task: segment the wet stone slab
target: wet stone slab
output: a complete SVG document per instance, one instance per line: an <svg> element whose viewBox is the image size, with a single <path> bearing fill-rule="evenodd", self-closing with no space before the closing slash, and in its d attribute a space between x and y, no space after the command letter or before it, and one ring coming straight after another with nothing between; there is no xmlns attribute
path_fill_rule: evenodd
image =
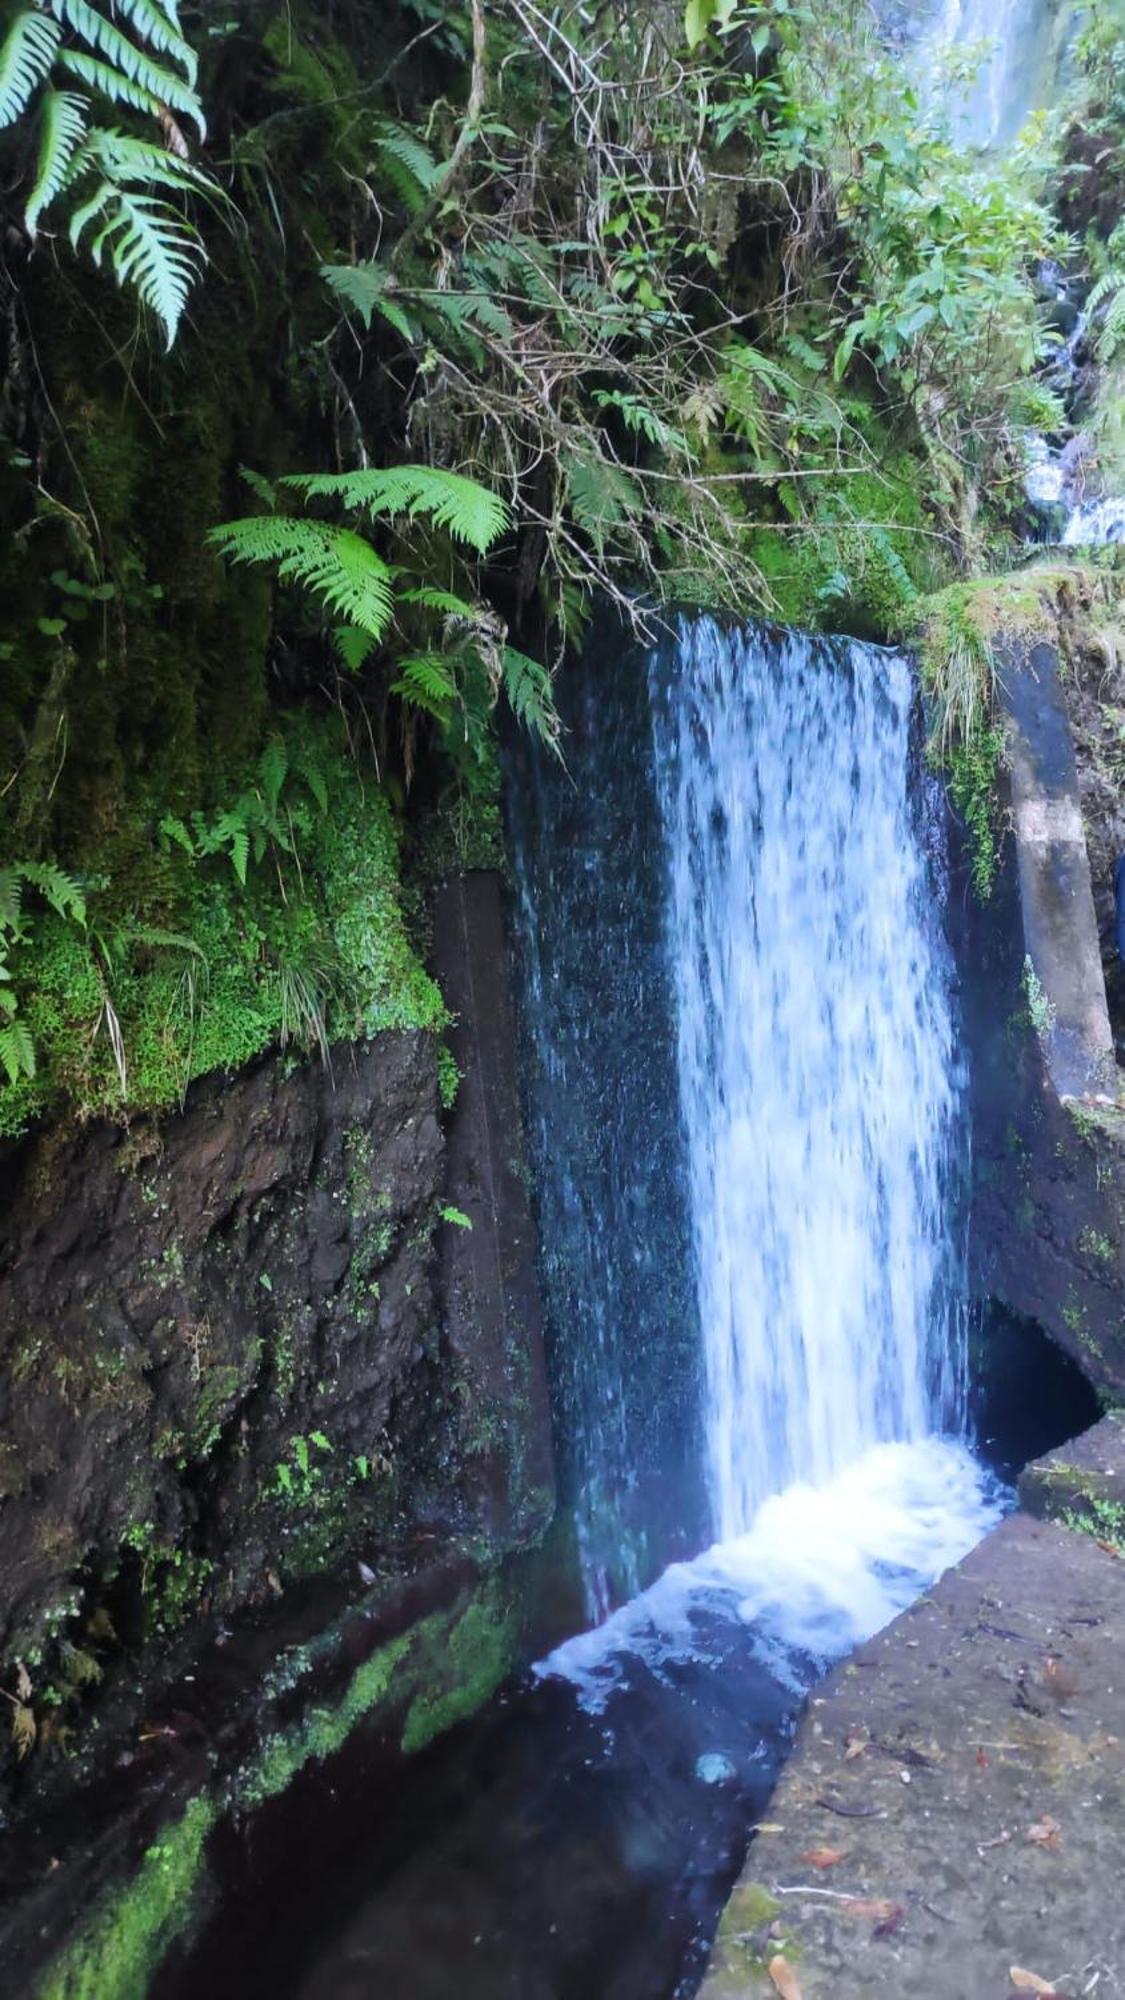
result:
<svg viewBox="0 0 1125 2000"><path fill-rule="evenodd" d="M1077 1517L1091 1521L1103 1535L1125 1525L1125 1410L1115 1410L1079 1436L1028 1465L1019 1478L1019 1497L1024 1510L1042 1518L1059 1520Z"/></svg>
<svg viewBox="0 0 1125 2000"><path fill-rule="evenodd" d="M1087 1535L1019 1513L1010 1517L925 1598L831 1675L809 1706L798 1741L723 1917L703 2000L868 2000L1003 2000L1022 1991L1118 2000L1125 1995L1125 1562Z"/></svg>

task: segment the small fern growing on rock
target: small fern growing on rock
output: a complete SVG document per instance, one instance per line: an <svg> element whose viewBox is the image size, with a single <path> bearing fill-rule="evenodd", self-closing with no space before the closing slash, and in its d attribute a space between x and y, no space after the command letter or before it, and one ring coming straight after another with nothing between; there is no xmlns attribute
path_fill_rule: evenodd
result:
<svg viewBox="0 0 1125 2000"><path fill-rule="evenodd" d="M26 1022L20 1015L10 962L11 950L26 941L31 920L24 901L27 888L36 891L57 914L85 927L86 919L85 899L77 882L53 863L14 863L0 869L0 1063L10 1083L36 1075L36 1049Z"/></svg>
<svg viewBox="0 0 1125 2000"><path fill-rule="evenodd" d="M177 0L59 0L46 0L17 12L0 47L0 131L26 121L36 134L33 180L24 207L24 225L33 239L47 210L67 205L71 249L84 247L97 265L107 263L119 285L130 287L158 319L170 348L204 256L200 238L179 205L187 192L222 198L213 177L192 164L180 120L189 121L202 139L206 124L196 88L197 60L179 25ZM142 115L161 137L137 135L100 122L103 107Z"/></svg>

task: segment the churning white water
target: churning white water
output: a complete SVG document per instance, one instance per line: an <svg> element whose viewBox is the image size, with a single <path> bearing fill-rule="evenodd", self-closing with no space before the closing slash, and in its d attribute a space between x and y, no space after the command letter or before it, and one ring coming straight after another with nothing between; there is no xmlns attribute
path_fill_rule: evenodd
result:
<svg viewBox="0 0 1125 2000"><path fill-rule="evenodd" d="M705 1370L704 1431L715 1546L691 1563L673 1565L650 1590L543 1662L541 1671L566 1674L595 1706L642 1661L648 1670L692 1654L726 1617L751 1625L771 1664L800 1678L876 1630L979 1539L1003 1503L962 1442L967 1369L956 1197L962 1125L950 958L942 936L937 883L922 848L921 777L911 764L911 673L903 657L857 643L723 626L705 618L683 623L678 648L651 661L653 753L667 859L667 933L678 1011L678 1082L688 1159L693 1258Z"/></svg>
<svg viewBox="0 0 1125 2000"><path fill-rule="evenodd" d="M714 1528L724 1540L747 1532L762 1501L795 1481L830 1481L877 1441L916 1439L960 1417L964 1334L951 1258L950 1163L957 1141L958 1067L951 1013L951 969L909 806L907 783L912 685L906 659L854 643L819 644L802 635L727 630L703 619L683 628L678 674L654 701L656 768L670 861L670 914L679 1002L679 1082L689 1156L696 1273L706 1372L705 1419Z"/></svg>

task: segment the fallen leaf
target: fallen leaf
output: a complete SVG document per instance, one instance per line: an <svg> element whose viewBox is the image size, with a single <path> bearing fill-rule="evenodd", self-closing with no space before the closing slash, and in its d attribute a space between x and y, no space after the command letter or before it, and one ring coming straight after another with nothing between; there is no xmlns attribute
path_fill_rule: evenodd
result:
<svg viewBox="0 0 1125 2000"><path fill-rule="evenodd" d="M782 2000L803 2000L802 1992L798 1978L792 1967L782 1955L776 1955L769 1963L767 1968L769 1976L778 1994L782 1996Z"/></svg>
<svg viewBox="0 0 1125 2000"><path fill-rule="evenodd" d="M850 1735L846 1738L845 1761L852 1761L862 1754L867 1747L867 1737L857 1735Z"/></svg>
<svg viewBox="0 0 1125 2000"><path fill-rule="evenodd" d="M833 1867L846 1858L846 1851L838 1850L825 1846L820 1846L801 1852L800 1859L821 1870Z"/></svg>
<svg viewBox="0 0 1125 2000"><path fill-rule="evenodd" d="M30 1676L23 1661L16 1661L17 1674L16 1679L18 1701L25 1704L30 1703L32 1696L32 1684Z"/></svg>
<svg viewBox="0 0 1125 2000"><path fill-rule="evenodd" d="M901 1910L901 1906L888 1899L856 1897L846 1897L841 1899L839 1906L842 1912L858 1919L871 1920L885 1922Z"/></svg>
<svg viewBox="0 0 1125 2000"><path fill-rule="evenodd" d="M885 1810L873 1804L850 1804L823 1794L817 1797L816 1802L819 1806L841 1817L850 1818L879 1818L886 1817Z"/></svg>
<svg viewBox="0 0 1125 2000"><path fill-rule="evenodd" d="M1009 1979L1012 1986L1016 1991L1036 1994L1041 1996L1053 1994L1054 1988L1049 1982L1033 1972L1017 1966L1011 1966L1009 1973Z"/></svg>
<svg viewBox="0 0 1125 2000"><path fill-rule="evenodd" d="M1058 1822L1049 1814L1043 1814L1041 1821L1027 1829L1026 1838L1030 1843L1056 1851L1061 1845L1061 1830Z"/></svg>
<svg viewBox="0 0 1125 2000"><path fill-rule="evenodd" d="M25 1704L16 1702L13 1706L11 1721L11 1735L17 1759L22 1762L34 1747L37 1733L36 1719L33 1710Z"/></svg>
<svg viewBox="0 0 1125 2000"><path fill-rule="evenodd" d="M901 1929L906 1917L905 1906L896 1903L891 1909L887 1916L877 1923L872 1933L873 1940L885 1939L894 1935Z"/></svg>

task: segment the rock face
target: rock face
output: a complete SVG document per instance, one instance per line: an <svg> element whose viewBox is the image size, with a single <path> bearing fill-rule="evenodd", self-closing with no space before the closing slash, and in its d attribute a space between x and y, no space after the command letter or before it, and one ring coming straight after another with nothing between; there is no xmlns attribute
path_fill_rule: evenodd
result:
<svg viewBox="0 0 1125 2000"><path fill-rule="evenodd" d="M112 1588L124 1565L161 1619L171 1613L152 1593L192 1565L207 1594L227 1609L268 1592L267 1576L306 1568L319 1529L326 1547L336 1537L356 1486L395 1479L396 1459L417 1428L419 1398L432 1389L438 1325L430 1246L444 1161L432 1037L388 1034L365 1046L335 1051L332 1070L269 1059L231 1079L208 1078L160 1130L91 1129L60 1145L49 1136L30 1145L8 1171L0 1254L0 1640L7 1655L33 1656L73 1608L76 1589Z"/></svg>
<svg viewBox="0 0 1125 2000"><path fill-rule="evenodd" d="M5 1161L0 1204L0 1656L10 1692L23 1663L37 1702L73 1708L79 1677L139 1659L193 1621L275 1601L291 1583L326 1572L350 1548L378 1573L405 1573L472 1543L493 1559L536 1538L553 1509L551 1450L532 1228L528 1212L498 879L484 874L446 891L434 924L441 967L464 1017L456 1035L464 1083L450 1113L440 1108L436 1037L395 1032L334 1049L330 1067L272 1056L232 1076L203 1079L180 1114L157 1125L42 1134ZM465 995L487 963L489 992Z"/></svg>
<svg viewBox="0 0 1125 2000"><path fill-rule="evenodd" d="M1120 1898L1119 1832L1125 1797L1125 1687L1119 1670L1125 1635L1125 1563L1090 1537L1019 1515L1009 1518L919 1603L830 1676L810 1705L793 1752L721 1923L703 2000L775 2000L779 1991L811 2000L978 2000L1035 1990L1067 1995L1125 1993L1125 1915ZM1037 1975L1042 1985L1009 1981L1012 1967Z"/></svg>
<svg viewBox="0 0 1125 2000"><path fill-rule="evenodd" d="M973 1163L972 1267L975 1290L1043 1326L1101 1390L1125 1396L1125 1117L1113 1101L1118 1088L1083 834L1074 754L1051 648L1012 650L1002 675L1008 719L1011 837L991 900L981 909L966 886L952 912L972 1073Z"/></svg>

